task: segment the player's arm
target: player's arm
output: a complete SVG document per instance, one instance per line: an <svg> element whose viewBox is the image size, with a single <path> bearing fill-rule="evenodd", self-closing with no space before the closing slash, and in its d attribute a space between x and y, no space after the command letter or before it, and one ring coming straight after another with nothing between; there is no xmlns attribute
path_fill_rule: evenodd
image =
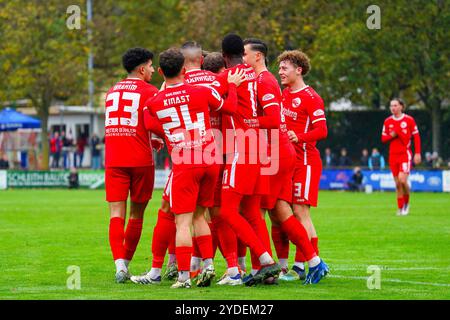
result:
<svg viewBox="0 0 450 320"><path fill-rule="evenodd" d="M298 142L309 142L318 141L326 138L328 133L324 108L322 101L316 101L313 103L308 103L307 108L308 115L311 120L312 130L305 133L301 133L297 135Z"/></svg>
<svg viewBox="0 0 450 320"><path fill-rule="evenodd" d="M231 115L235 113L237 109L237 100L238 102L237 93L237 88L245 79L244 70L237 70L234 74L230 72L227 78L227 86L228 90L227 95L227 99L223 100L218 92L211 86L211 93L212 93L209 97L209 104L212 109L227 114Z"/></svg>
<svg viewBox="0 0 450 320"><path fill-rule="evenodd" d="M157 118L150 113L150 108L146 105L143 110L144 114L144 125L146 129L147 130L155 134L161 138L164 138L165 134L164 135L164 131Z"/></svg>
<svg viewBox="0 0 450 320"><path fill-rule="evenodd" d="M278 92L280 91L279 87L268 85L261 81L258 84L257 97L258 95L258 102L263 110L263 116L258 117L259 125L260 128L269 129L275 129L279 128L281 121L281 110L278 96Z"/></svg>
<svg viewBox="0 0 450 320"><path fill-rule="evenodd" d="M394 138L396 137L396 133L395 135L390 135L392 134L387 133L386 128L386 120L383 125L381 139L382 143L386 143L390 141Z"/></svg>
<svg viewBox="0 0 450 320"><path fill-rule="evenodd" d="M277 103L277 105L271 105L265 108L264 111L264 115L259 117L258 118L259 126L260 128L269 129L278 129L280 125L281 120L281 116L280 107Z"/></svg>
<svg viewBox="0 0 450 320"><path fill-rule="evenodd" d="M414 148L415 150L414 159L413 159L415 164L417 165L421 163L421 141L419 131L414 119L412 121L412 134L414 141Z"/></svg>

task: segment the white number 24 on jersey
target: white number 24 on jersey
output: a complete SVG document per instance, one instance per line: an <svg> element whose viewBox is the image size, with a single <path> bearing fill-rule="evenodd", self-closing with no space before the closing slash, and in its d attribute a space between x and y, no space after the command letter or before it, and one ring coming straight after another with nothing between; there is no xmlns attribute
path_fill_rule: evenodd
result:
<svg viewBox="0 0 450 320"><path fill-rule="evenodd" d="M121 92L113 92L107 95L106 101L112 101L112 105L106 107L105 122L105 127L110 126L114 126L119 125L135 127L138 125L138 112L140 97L141 97L140 93L130 92L123 92L121 97ZM125 100L131 101L131 105L125 105L123 108L124 111L130 113L130 117L111 117L110 114L112 112L118 111L119 107L119 103L120 99Z"/></svg>

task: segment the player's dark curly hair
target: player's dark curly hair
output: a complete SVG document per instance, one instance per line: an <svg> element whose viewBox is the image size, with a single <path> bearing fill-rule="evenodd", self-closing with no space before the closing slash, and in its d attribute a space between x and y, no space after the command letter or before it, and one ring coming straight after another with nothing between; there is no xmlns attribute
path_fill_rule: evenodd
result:
<svg viewBox="0 0 450 320"><path fill-rule="evenodd" d="M180 49L176 48L171 48L162 52L159 56L159 64L162 71L165 77L169 78L173 78L179 75L183 67L185 59Z"/></svg>
<svg viewBox="0 0 450 320"><path fill-rule="evenodd" d="M219 52L212 52L207 55L204 59L204 61L202 67L205 71L206 70L210 71L214 73L218 73L221 69L225 67L225 63L222 54Z"/></svg>
<svg viewBox="0 0 450 320"><path fill-rule="evenodd" d="M147 63L148 61L153 59L153 53L148 50L144 48L135 47L137 48L132 48L128 50L127 51L122 57L122 63L127 72L130 73L138 66L144 63Z"/></svg>
<svg viewBox="0 0 450 320"><path fill-rule="evenodd" d="M232 34L228 34L223 38L222 43L222 53L227 56L232 57L242 57L244 53L244 46L242 38L239 35L231 33Z"/></svg>
<svg viewBox="0 0 450 320"><path fill-rule="evenodd" d="M303 52L299 50L289 50L284 52L278 56L278 63L282 62L283 61L290 61L294 66L303 68L302 69L302 74L303 76L307 74L310 70L311 69L310 60L308 56Z"/></svg>

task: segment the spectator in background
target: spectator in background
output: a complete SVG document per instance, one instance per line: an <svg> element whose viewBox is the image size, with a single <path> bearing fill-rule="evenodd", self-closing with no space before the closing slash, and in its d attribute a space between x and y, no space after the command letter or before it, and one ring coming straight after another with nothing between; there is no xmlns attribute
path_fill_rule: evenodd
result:
<svg viewBox="0 0 450 320"><path fill-rule="evenodd" d="M365 148L362 150L362 154L360 160L360 165L363 167L368 167L369 155L368 150L369 149Z"/></svg>
<svg viewBox="0 0 450 320"><path fill-rule="evenodd" d="M61 135L62 145L63 166L64 169L68 169L70 166L70 156L69 152L70 152L73 145L73 138L72 138L70 133L66 135L65 131L62 131Z"/></svg>
<svg viewBox="0 0 450 320"><path fill-rule="evenodd" d="M443 166L443 160L440 156L439 158L438 152L434 151L431 155L432 165L433 168L437 169Z"/></svg>
<svg viewBox="0 0 450 320"><path fill-rule="evenodd" d="M91 138L90 141L91 152L92 158L92 169L97 169L95 170L101 169L101 141L99 137L94 133Z"/></svg>
<svg viewBox="0 0 450 320"><path fill-rule="evenodd" d="M327 147L325 150L323 162L325 167L332 167L336 165L335 156L331 151L331 149Z"/></svg>
<svg viewBox="0 0 450 320"><path fill-rule="evenodd" d="M0 159L0 169L9 169L9 162L8 157L6 153L4 153Z"/></svg>
<svg viewBox="0 0 450 320"><path fill-rule="evenodd" d="M373 147L371 156L369 158L368 162L368 166L370 170L381 170L385 168L385 161L384 157L380 154L377 148L374 148Z"/></svg>
<svg viewBox="0 0 450 320"><path fill-rule="evenodd" d="M346 148L342 148L341 150L339 159L338 164L341 167L346 167L351 166L352 163L350 158L348 157Z"/></svg>
<svg viewBox="0 0 450 320"><path fill-rule="evenodd" d="M75 159L74 163L75 167L82 167L83 160L84 156L85 147L87 143L86 139L87 140L85 135L83 134L79 136L76 143Z"/></svg>
<svg viewBox="0 0 450 320"><path fill-rule="evenodd" d="M353 174L348 183L347 182L350 191L363 191L363 178L364 178L360 167L355 167L354 170Z"/></svg>
<svg viewBox="0 0 450 320"><path fill-rule="evenodd" d="M59 164L62 148L62 141L59 135L59 132L55 131L53 136L50 140L50 153L52 157L52 162L51 167L54 168L59 168Z"/></svg>
<svg viewBox="0 0 450 320"><path fill-rule="evenodd" d="M69 189L75 189L79 187L79 176L76 168L74 167L72 167L68 178L69 180Z"/></svg>
<svg viewBox="0 0 450 320"><path fill-rule="evenodd" d="M425 155L425 163L424 163L427 168L431 168L433 167L433 163L432 156L430 152L426 152Z"/></svg>

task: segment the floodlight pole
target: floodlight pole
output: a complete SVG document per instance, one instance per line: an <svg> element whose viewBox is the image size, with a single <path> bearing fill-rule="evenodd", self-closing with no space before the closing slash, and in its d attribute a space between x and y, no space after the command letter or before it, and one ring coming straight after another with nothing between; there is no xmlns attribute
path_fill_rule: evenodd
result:
<svg viewBox="0 0 450 320"><path fill-rule="evenodd" d="M88 94L89 92L88 107L90 113L93 112L94 88L93 77L93 63L92 40L92 31L91 27L92 21L92 0L87 0L87 24L88 44L89 48L88 63ZM94 130L94 123L93 114L91 113L90 115L90 119L91 135Z"/></svg>

